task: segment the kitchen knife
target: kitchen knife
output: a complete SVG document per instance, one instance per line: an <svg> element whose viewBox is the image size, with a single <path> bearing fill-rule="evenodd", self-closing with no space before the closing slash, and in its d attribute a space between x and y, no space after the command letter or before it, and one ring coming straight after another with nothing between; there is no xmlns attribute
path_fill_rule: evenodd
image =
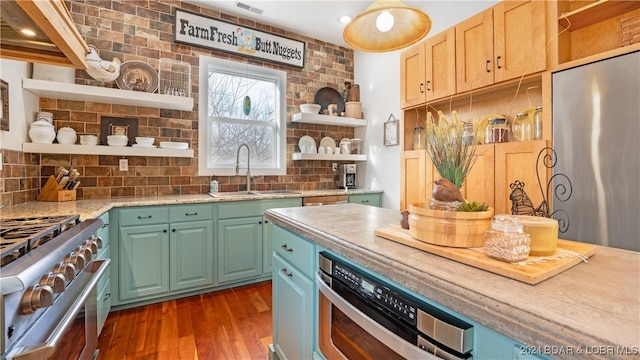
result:
<svg viewBox="0 0 640 360"><path fill-rule="evenodd" d="M60 166L56 171L55 176L56 182L58 182L59 183L61 179L64 174L65 168L62 166Z"/></svg>
<svg viewBox="0 0 640 360"><path fill-rule="evenodd" d="M65 186L69 179L69 177L67 176L63 176L59 183L59 189L62 190L63 190Z"/></svg>
<svg viewBox="0 0 640 360"><path fill-rule="evenodd" d="M79 179L78 181L76 181L71 189L71 190L75 190L79 187L80 183Z"/></svg>

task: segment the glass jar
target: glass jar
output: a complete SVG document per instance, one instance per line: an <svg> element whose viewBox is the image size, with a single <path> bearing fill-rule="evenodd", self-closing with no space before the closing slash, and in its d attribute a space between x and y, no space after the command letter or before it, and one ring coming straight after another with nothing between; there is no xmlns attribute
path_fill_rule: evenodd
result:
<svg viewBox="0 0 640 360"><path fill-rule="evenodd" d="M469 121L470 122L463 122L462 143L464 145L474 145L474 138L473 123Z"/></svg>
<svg viewBox="0 0 640 360"><path fill-rule="evenodd" d="M505 118L494 118L492 127L493 143L501 143L509 141L509 130L507 126Z"/></svg>
<svg viewBox="0 0 640 360"><path fill-rule="evenodd" d="M493 143L493 129L492 131L493 125L493 119L488 119L487 121L487 125L484 129L484 144L489 144Z"/></svg>
<svg viewBox="0 0 640 360"><path fill-rule="evenodd" d="M524 227L519 221L518 217L506 215L496 215L491 222L491 228L485 232L485 236L484 251L487 256L500 260L510 262L515 262L527 259L530 251L530 236L523 231Z"/></svg>
<svg viewBox="0 0 640 360"><path fill-rule="evenodd" d="M516 141L528 141L533 139L533 121L529 117L527 113L522 112L517 114L516 118L513 122L512 126L512 130L513 136Z"/></svg>
<svg viewBox="0 0 640 360"><path fill-rule="evenodd" d="M534 140L538 140L542 139L542 106L537 106L539 107L536 107L533 119L533 138Z"/></svg>
<svg viewBox="0 0 640 360"><path fill-rule="evenodd" d="M426 148L426 136L424 128L422 126L418 126L414 128L413 139L413 149L416 150L421 150Z"/></svg>
<svg viewBox="0 0 640 360"><path fill-rule="evenodd" d="M362 140L359 138L354 138L352 139L351 140L351 154L361 154L362 150Z"/></svg>

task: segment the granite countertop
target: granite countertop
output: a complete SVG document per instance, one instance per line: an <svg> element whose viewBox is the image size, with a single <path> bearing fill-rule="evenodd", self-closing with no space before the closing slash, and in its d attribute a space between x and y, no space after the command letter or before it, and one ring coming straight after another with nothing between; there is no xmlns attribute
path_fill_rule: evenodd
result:
<svg viewBox="0 0 640 360"><path fill-rule="evenodd" d="M552 354L556 358L572 358L585 356L585 351L602 346L614 348L596 354L593 350L589 358L616 358L615 346L628 346L628 354L637 355L640 337L640 253L605 247L597 247L595 254L588 260L536 285L530 285L466 265L376 236L374 229L398 226L400 215L397 211L355 204L340 204L327 207L307 207L272 209L265 213L266 217L277 224L441 304L507 336L530 346L552 346L574 353ZM583 355L578 355L579 345Z"/></svg>
<svg viewBox="0 0 640 360"><path fill-rule="evenodd" d="M173 195L153 197L125 197L106 199L82 200L63 202L53 202L35 201L12 206L8 206L0 209L0 218L7 218L31 216L80 215L80 220L95 218L115 207L162 205L214 202L220 202L290 198L298 198L331 195L382 193L382 190L353 189L345 190L337 189L335 190L302 190L295 193L259 195L248 195L228 197L219 197L215 198L207 194L181 195Z"/></svg>

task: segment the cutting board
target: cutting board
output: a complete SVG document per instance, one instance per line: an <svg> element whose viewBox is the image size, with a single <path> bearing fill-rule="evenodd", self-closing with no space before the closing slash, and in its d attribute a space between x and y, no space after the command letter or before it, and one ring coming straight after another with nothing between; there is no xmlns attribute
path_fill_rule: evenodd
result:
<svg viewBox="0 0 640 360"><path fill-rule="evenodd" d="M484 255L481 248L457 248L434 245L423 242L412 237L407 230L397 227L390 228L376 229L375 234L386 239L400 243L484 270L533 285L543 281L582 262L582 258L578 256L560 258L547 261L523 265L513 264L494 259ZM587 258L594 254L596 245L565 240L558 240L558 249L565 249L578 253Z"/></svg>

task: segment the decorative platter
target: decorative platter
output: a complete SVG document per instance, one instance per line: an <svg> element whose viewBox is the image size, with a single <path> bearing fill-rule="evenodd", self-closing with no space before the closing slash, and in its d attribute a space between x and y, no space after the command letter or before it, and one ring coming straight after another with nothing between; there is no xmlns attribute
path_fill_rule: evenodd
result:
<svg viewBox="0 0 640 360"><path fill-rule="evenodd" d="M341 94L335 89L330 87L323 87L315 93L314 99L314 103L321 105L320 113L322 114L324 110L327 110L329 104L337 104L338 114L340 114L345 111L345 106L344 101Z"/></svg>
<svg viewBox="0 0 640 360"><path fill-rule="evenodd" d="M307 135L303 135L299 140L298 144L301 152L304 153L314 153L318 150L316 150L316 145L315 140L311 137Z"/></svg>
<svg viewBox="0 0 640 360"><path fill-rule="evenodd" d="M159 83L159 77L157 72L148 64L144 62L135 60L123 62L120 68L120 75L116 80L116 84L120 89L152 93L157 90Z"/></svg>

